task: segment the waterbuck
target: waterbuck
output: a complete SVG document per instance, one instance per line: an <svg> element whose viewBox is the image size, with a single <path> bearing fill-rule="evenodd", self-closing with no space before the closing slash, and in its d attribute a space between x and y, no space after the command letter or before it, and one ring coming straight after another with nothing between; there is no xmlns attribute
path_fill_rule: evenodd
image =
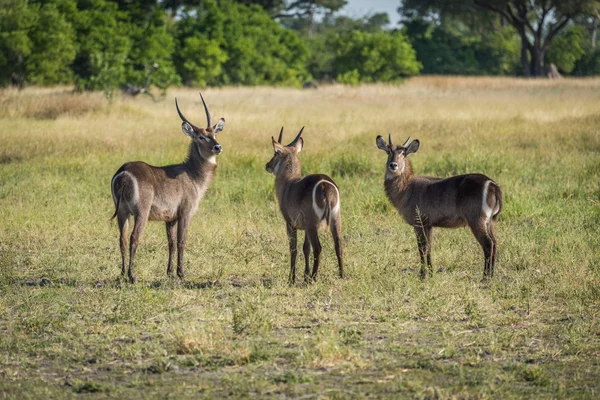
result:
<svg viewBox="0 0 600 400"><path fill-rule="evenodd" d="M291 257L291 269L289 279L290 285L295 283L295 270L297 251L297 230L305 230L305 237L303 247L305 262L304 282L316 282L322 248L319 239L318 232L321 227L329 226L333 239L338 262L340 278L344 278L342 258L342 249L340 240L341 230L340 196L338 187L329 176L321 174L315 174L302 177L301 172L301 165L298 154L303 148L302 128L294 140L286 146L282 145L283 126L277 141L272 137L274 152L273 158L266 164L266 171L275 175L275 187L280 209L285 220L289 242ZM311 245L314 253L314 263L312 273L310 273L309 260Z"/></svg>
<svg viewBox="0 0 600 400"><path fill-rule="evenodd" d="M454 228L468 226L483 249L485 259L484 264L484 280L493 276L497 250L494 225L502 208L502 195L500 187L491 179L481 174L467 174L443 179L431 177L413 175L411 164L407 156L417 151L420 144L418 140L410 141L410 136L402 146L394 146L390 134L388 144L382 136L378 136L376 140L377 147L387 153L386 172L384 185L387 196L406 222L415 229L421 261L421 280L426 277L425 262L433 273L431 261L431 243L433 236L432 227Z"/></svg>
<svg viewBox="0 0 600 400"><path fill-rule="evenodd" d="M176 98L175 103L177 111L182 121L182 132L192 139L186 161L180 164L158 167L152 166L140 161L126 163L118 169L111 181L111 189L116 211L111 218L117 217L120 231L120 247L122 258L122 277L126 275L126 258L128 221L131 214L134 218L134 225L131 235L129 250L129 261L128 278L131 283L135 283L134 264L135 256L140 237L148 220L165 221L169 253L167 271L168 276L174 278L172 262L176 242L178 251L177 268L177 276L184 278L183 257L188 228L192 217L196 211L199 203L213 179L216 168L216 156L222 152L222 146L217 142L215 135L224 129L225 121L222 117L213 127L209 109L200 93L207 119L207 128L199 128L187 120L180 110Z"/></svg>

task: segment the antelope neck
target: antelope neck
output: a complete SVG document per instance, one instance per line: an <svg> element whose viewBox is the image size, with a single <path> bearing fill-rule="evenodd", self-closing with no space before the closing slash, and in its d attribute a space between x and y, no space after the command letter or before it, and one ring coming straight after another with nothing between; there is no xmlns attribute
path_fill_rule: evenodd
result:
<svg viewBox="0 0 600 400"><path fill-rule="evenodd" d="M216 156L212 154L210 158L215 157L215 161L211 161L210 159L204 158L200 151L199 145L193 141L190 144L188 156L184 164L190 173L191 177L196 181L202 181L206 179L211 180L217 166L216 163Z"/></svg>

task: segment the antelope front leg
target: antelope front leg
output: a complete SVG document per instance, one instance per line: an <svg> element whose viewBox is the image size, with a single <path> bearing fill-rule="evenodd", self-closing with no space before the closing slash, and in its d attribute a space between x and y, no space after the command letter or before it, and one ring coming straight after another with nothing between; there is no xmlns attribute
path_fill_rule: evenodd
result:
<svg viewBox="0 0 600 400"><path fill-rule="evenodd" d="M423 280L426 276L426 264L431 274L433 273L430 254L432 234L432 227L418 226L414 228L417 238L418 246L420 257L421 262L420 277Z"/></svg>
<svg viewBox="0 0 600 400"><path fill-rule="evenodd" d="M189 227L189 218L182 218L178 220L177 237L178 260L177 267L177 274L180 279L184 279L184 267L183 269L184 252L186 244L188 227Z"/></svg>
<svg viewBox="0 0 600 400"><path fill-rule="evenodd" d="M288 236L289 244L291 259L290 273L289 280L289 284L292 285L295 283L296 268L297 248L297 231L290 223L286 224L286 228Z"/></svg>
<svg viewBox="0 0 600 400"><path fill-rule="evenodd" d="M173 267L172 263L173 259L173 255L175 250L176 238L176 233L177 221L166 222L166 230L168 242L168 249L169 253L168 258L167 274L170 278L174 278Z"/></svg>

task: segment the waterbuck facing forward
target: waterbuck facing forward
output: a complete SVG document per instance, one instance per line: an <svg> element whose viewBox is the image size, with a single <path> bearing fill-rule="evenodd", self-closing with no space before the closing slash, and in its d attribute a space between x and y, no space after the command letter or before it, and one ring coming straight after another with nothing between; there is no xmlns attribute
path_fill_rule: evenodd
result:
<svg viewBox="0 0 600 400"><path fill-rule="evenodd" d="M321 227L329 226L333 237L338 262L340 278L344 278L342 259L342 250L340 241L341 229L340 197L338 188L334 181L326 175L320 174L309 175L305 177L301 177L301 164L297 154L302 150L303 144L302 134L304 126L294 140L286 146L282 145L283 126L277 141L272 137L274 152L273 158L266 164L266 170L275 175L275 187L280 209L285 220L289 242L291 257L291 269L289 279L290 284L295 283L295 269L297 253L297 230L305 230L305 237L303 248L305 263L305 269L304 278L305 282L316 281L319 265L321 249L318 232ZM311 245L314 253L314 263L311 275L309 267L309 260Z"/></svg>
<svg viewBox="0 0 600 400"><path fill-rule="evenodd" d="M152 166L140 161L125 163L113 176L111 184L112 195L115 205L115 212L112 218L117 217L120 231L120 247L122 258L122 277L126 274L126 258L128 222L130 215L134 215L134 224L130 241L128 278L131 283L135 283L134 264L136 251L140 237L148 220L164 221L166 225L169 252L167 272L168 276L173 277L172 261L176 242L178 251L177 268L177 276L184 278L183 257L189 223L214 176L216 168L216 156L221 153L222 147L216 140L215 135L224 129L225 121L222 117L213 127L209 110L200 93L207 119L207 128L199 128L187 120L180 110L176 98L175 103L177 111L182 121L182 132L191 138L187 160L180 164L158 167Z"/></svg>
<svg viewBox="0 0 600 400"><path fill-rule="evenodd" d="M502 195L500 187L491 179L481 174L467 174L443 179L423 176L414 176L408 155L417 151L419 147L419 140L410 141L410 136L402 146L393 145L390 134L388 144L381 135L376 138L377 147L387 153L386 172L384 185L387 196L407 223L414 227L417 238L421 262L421 279L426 277L425 262L432 274L431 254L432 228L437 227L454 228L468 225L484 251L484 279L493 277L497 251L494 225L502 208Z"/></svg>

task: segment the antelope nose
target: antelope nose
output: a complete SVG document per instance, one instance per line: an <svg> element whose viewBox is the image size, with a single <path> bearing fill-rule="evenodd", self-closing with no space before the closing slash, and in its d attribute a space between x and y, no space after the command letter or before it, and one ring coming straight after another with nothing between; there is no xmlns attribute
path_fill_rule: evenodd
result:
<svg viewBox="0 0 600 400"><path fill-rule="evenodd" d="M212 149L213 153L218 154L220 154L222 151L222 146L217 144L218 145L214 145Z"/></svg>
<svg viewBox="0 0 600 400"><path fill-rule="evenodd" d="M398 164L395 162L393 162L389 164L389 169L393 171L396 171L398 168Z"/></svg>

